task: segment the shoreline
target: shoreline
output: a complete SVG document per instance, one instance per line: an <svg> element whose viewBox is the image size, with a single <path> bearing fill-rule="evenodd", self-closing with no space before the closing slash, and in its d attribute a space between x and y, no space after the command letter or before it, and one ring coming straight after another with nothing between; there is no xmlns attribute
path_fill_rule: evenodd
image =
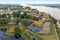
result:
<svg viewBox="0 0 60 40"><path fill-rule="evenodd" d="M33 8L31 9L36 9L40 11L40 12L44 12L51 15L53 17L58 20L60 20L60 9L58 8L49 7L43 6L34 6L22 4L25 8L27 6Z"/></svg>

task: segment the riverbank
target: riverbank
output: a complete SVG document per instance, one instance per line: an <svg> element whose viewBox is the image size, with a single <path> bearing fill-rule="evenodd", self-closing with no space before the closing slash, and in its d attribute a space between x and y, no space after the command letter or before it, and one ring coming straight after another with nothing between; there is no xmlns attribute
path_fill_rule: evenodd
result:
<svg viewBox="0 0 60 40"><path fill-rule="evenodd" d="M21 4L22 5L25 7L28 6L32 8L32 9L36 9L40 11L40 12L44 12L51 15L53 17L58 20L60 20L60 9L58 8L49 7L43 6L33 6L29 5Z"/></svg>
<svg viewBox="0 0 60 40"><path fill-rule="evenodd" d="M34 8L40 11L40 12L44 12L48 14L49 14L55 18L55 19L60 20L60 9L56 8L49 7L41 6L31 6L29 7Z"/></svg>

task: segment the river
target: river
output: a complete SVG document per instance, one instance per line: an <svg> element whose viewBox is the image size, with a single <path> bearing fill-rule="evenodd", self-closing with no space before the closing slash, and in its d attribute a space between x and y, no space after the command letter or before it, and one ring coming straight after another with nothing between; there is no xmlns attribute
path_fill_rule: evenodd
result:
<svg viewBox="0 0 60 40"><path fill-rule="evenodd" d="M35 6L23 4L20 4L25 7L28 6L32 8L32 9L36 9L40 11L40 12L44 12L48 14L49 14L55 18L55 19L60 20L60 9L58 8L49 7L43 6Z"/></svg>
<svg viewBox="0 0 60 40"><path fill-rule="evenodd" d="M33 8L34 8L40 11L40 12L44 12L48 14L49 14L55 18L55 19L60 20L60 9L59 8L55 8L42 6L34 6L36 7L32 6L30 7Z"/></svg>

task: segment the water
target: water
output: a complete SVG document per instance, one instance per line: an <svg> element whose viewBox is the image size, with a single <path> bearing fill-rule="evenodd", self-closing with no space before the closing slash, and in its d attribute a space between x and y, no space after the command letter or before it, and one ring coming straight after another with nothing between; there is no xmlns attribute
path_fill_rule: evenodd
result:
<svg viewBox="0 0 60 40"><path fill-rule="evenodd" d="M60 8L60 4L30 4L33 6L44 6L56 8Z"/></svg>
<svg viewBox="0 0 60 40"><path fill-rule="evenodd" d="M41 6L35 6L22 4L24 6L28 6L32 8L32 9L36 9L40 11L40 12L44 12L51 15L53 17L58 20L60 20L60 8L55 7L51 7ZM57 7L57 4L56 5ZM59 7L60 7L60 6L59 5Z"/></svg>
<svg viewBox="0 0 60 40"><path fill-rule="evenodd" d="M32 5L20 4L25 7L28 6L32 8L32 9L36 9L40 11L40 12L44 12L48 14L49 14L55 18L55 19L60 20L60 4L59 4L59 8L55 7L48 7L44 5L45 6L37 6L39 5L35 6ZM58 6L57 4L54 6Z"/></svg>
<svg viewBox="0 0 60 40"><path fill-rule="evenodd" d="M13 36L6 37L5 32L0 30L0 40L26 40L22 37L18 39L17 39Z"/></svg>
<svg viewBox="0 0 60 40"><path fill-rule="evenodd" d="M51 15L53 17L58 20L60 20L60 9L59 8L55 8L42 6L32 6L30 7L38 10L41 12L44 12Z"/></svg>
<svg viewBox="0 0 60 40"><path fill-rule="evenodd" d="M36 27L31 24L31 25L28 26L29 29L35 31L33 32L37 32L41 30L41 29Z"/></svg>
<svg viewBox="0 0 60 40"><path fill-rule="evenodd" d="M33 30L35 32L40 32L49 33L50 31L50 24L52 23L48 22L44 22L46 23L44 24L42 29L36 27L32 25L32 24L28 26L28 29ZM43 30L46 28L48 28L49 31Z"/></svg>

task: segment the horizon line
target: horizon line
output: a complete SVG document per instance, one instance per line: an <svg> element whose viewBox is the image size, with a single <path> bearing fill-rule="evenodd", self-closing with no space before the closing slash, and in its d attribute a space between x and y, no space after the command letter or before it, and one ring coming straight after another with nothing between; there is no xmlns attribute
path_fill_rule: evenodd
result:
<svg viewBox="0 0 60 40"><path fill-rule="evenodd" d="M60 4L60 2L0 2L0 4Z"/></svg>

